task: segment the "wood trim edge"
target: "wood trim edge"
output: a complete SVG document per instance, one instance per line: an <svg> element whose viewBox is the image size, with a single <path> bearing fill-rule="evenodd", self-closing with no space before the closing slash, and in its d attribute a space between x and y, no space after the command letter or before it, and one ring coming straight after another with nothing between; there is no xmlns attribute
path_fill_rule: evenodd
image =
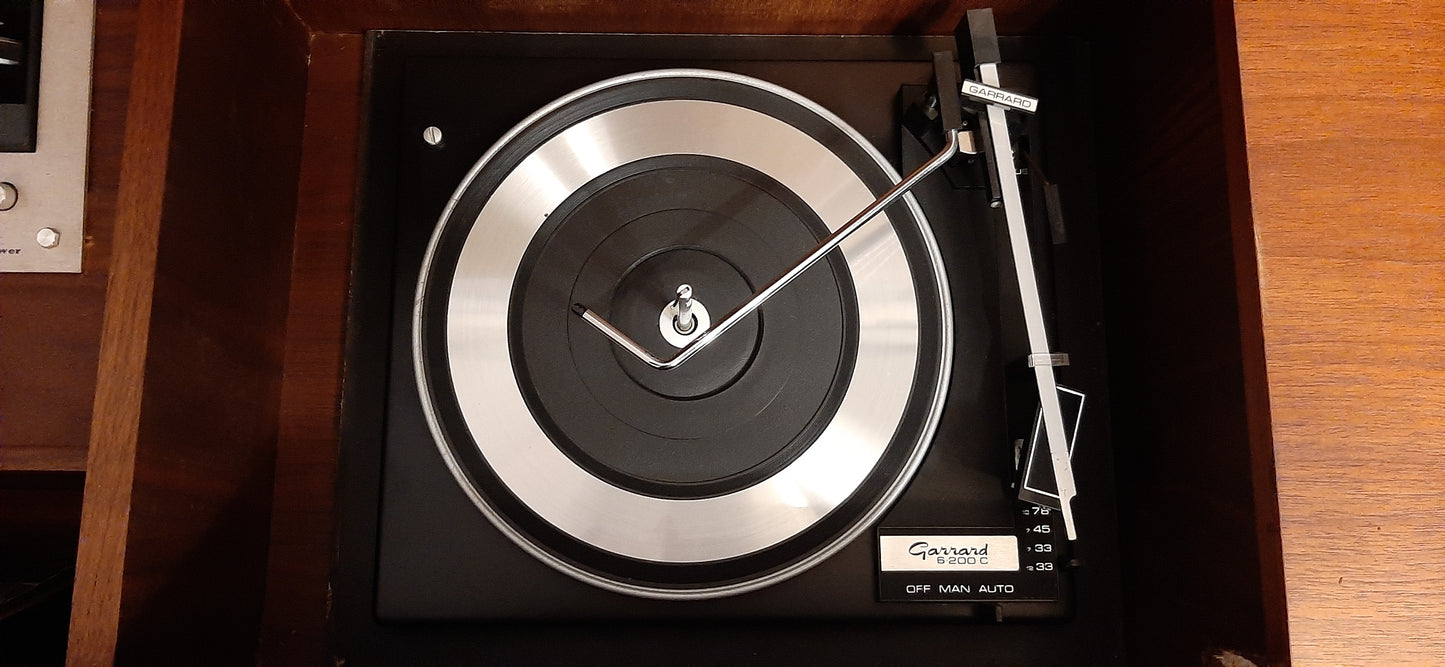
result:
<svg viewBox="0 0 1445 667"><path fill-rule="evenodd" d="M121 590L142 397L161 217L165 194L164 179L156 176L166 173L185 5L183 1L148 0L140 7L116 214L114 246L100 344L99 360L73 597L68 661L70 665L107 664L113 661L118 630Z"/></svg>
<svg viewBox="0 0 1445 667"><path fill-rule="evenodd" d="M1241 342L1242 366L1251 460L1256 532L1265 628L1266 650L1265 661L1270 665L1289 665L1288 612L1282 555L1269 392L1264 343L1257 250L1254 233L1240 69L1233 5L1230 0L1215 0L1215 30L1230 215Z"/></svg>

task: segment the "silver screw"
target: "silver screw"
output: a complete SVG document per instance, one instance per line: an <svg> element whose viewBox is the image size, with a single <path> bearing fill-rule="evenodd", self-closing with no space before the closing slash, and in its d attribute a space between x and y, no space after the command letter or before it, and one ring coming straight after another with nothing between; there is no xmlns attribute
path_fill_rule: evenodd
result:
<svg viewBox="0 0 1445 667"><path fill-rule="evenodd" d="M39 230L36 235L36 241L41 247L49 249L58 246L60 242L60 232L50 227L46 227Z"/></svg>
<svg viewBox="0 0 1445 667"><path fill-rule="evenodd" d="M428 144L432 146L439 146L443 139L442 131L437 126L428 126L423 130L422 135L423 140Z"/></svg>
<svg viewBox="0 0 1445 667"><path fill-rule="evenodd" d="M18 199L18 192L13 184L6 182L0 182L0 211L10 210L15 206Z"/></svg>

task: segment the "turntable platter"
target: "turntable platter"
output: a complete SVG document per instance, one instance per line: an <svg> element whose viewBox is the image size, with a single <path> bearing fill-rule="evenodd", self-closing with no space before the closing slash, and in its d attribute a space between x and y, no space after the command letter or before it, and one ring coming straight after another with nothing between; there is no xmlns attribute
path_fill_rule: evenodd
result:
<svg viewBox="0 0 1445 667"><path fill-rule="evenodd" d="M920 209L909 197L886 210L890 224L872 223L685 366L655 370L620 350L568 310L573 303L587 303L655 353L670 355L691 332L667 331L667 311L680 285L689 285L701 312L727 313L899 179L869 142L826 110L788 90L740 75L700 70L660 70L603 81L561 98L520 123L489 150L461 183L431 237L418 286L413 321L416 372L430 429L453 474L477 507L512 541L550 566L593 585L633 595L664 598L717 597L759 588L799 573L841 548L886 511L917 470L937 424L951 362L951 313L941 259Z"/></svg>

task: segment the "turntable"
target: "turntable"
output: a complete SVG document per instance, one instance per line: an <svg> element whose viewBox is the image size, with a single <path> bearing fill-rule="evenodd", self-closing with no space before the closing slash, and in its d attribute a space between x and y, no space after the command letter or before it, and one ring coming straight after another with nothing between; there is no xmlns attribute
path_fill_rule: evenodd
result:
<svg viewBox="0 0 1445 667"><path fill-rule="evenodd" d="M955 39L383 33L371 36L368 171L355 273L344 446L379 452L370 484L377 505L370 558L342 559L372 595L377 622L395 626L579 620L718 621L945 619L998 645L978 655L1027 660L1069 648L1105 661L1119 656L1116 561L1105 394L1089 201L1069 190L1090 149L1076 128L1088 102L1070 81L1070 47L998 38L987 11L973 12Z"/></svg>

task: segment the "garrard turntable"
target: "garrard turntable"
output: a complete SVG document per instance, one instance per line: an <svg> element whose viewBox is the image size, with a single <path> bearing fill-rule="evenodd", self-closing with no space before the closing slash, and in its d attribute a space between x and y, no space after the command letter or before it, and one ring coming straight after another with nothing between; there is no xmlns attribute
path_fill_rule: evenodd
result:
<svg viewBox="0 0 1445 667"><path fill-rule="evenodd" d="M1087 191L1086 101L1070 78L1071 47L997 38L987 11L971 13L959 39L381 33L371 36L367 174L357 251L344 421L343 503L380 510L342 523L341 596L367 601L366 641L398 646L441 632L464 637L507 620L541 624L581 620L753 623L842 619L894 627L952 618L950 641L977 641L979 659L1106 662L1120 659L1117 570L1092 218ZM1075 389L1054 386L1061 372Z"/></svg>

